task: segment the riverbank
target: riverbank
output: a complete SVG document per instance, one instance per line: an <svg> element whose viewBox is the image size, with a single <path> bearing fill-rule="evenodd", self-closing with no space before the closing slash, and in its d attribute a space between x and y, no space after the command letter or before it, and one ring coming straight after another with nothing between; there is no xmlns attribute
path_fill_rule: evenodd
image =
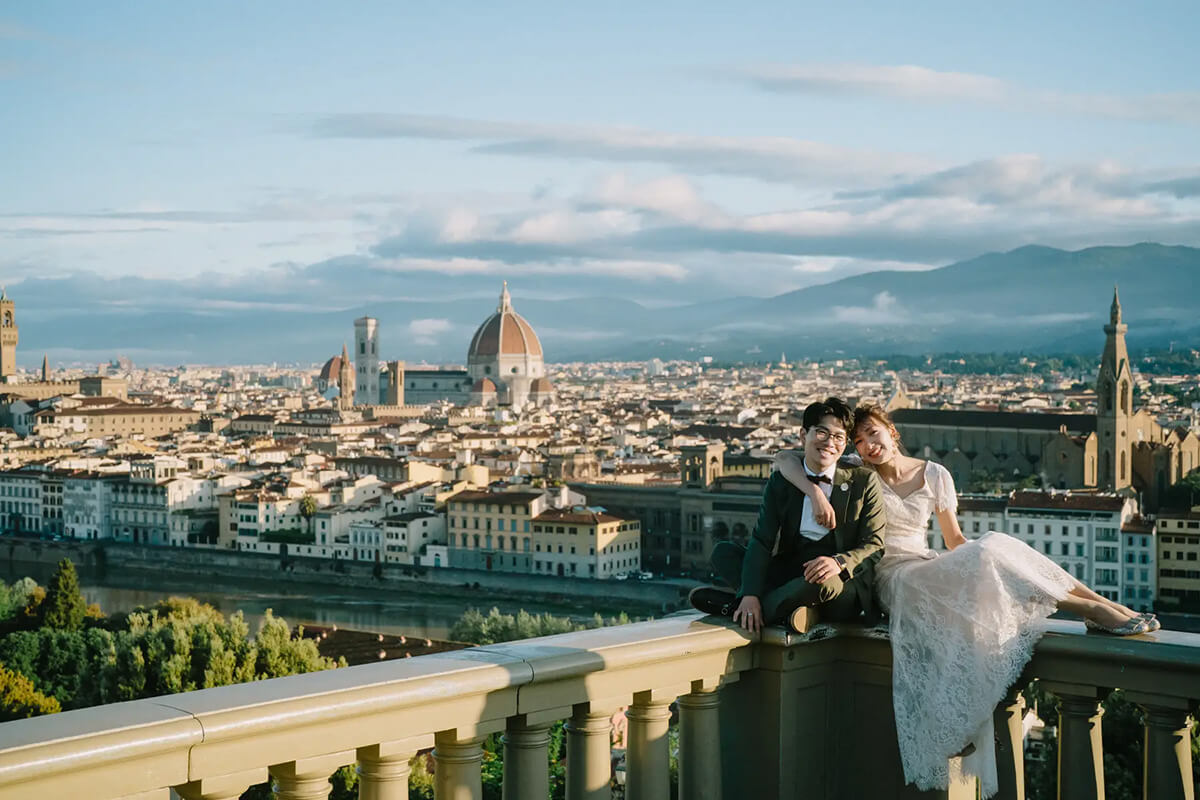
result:
<svg viewBox="0 0 1200 800"><path fill-rule="evenodd" d="M419 569L362 562L340 561L240 552L158 547L111 542L49 541L4 537L0 542L0 556L12 562L52 565L65 556L83 570L114 573L185 577L190 582L201 580L242 583L269 580L272 585L348 592L391 593L408 596L435 593L439 597L475 601L475 606L487 608L497 600L535 599L542 602L594 609L590 613L609 615L624 611L633 616L658 615L685 606L688 584L664 581L608 581L442 568Z"/></svg>

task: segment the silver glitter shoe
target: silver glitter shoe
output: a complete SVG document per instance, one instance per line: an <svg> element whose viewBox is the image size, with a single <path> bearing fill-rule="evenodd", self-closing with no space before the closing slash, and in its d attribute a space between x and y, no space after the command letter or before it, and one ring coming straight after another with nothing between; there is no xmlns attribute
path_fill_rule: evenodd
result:
<svg viewBox="0 0 1200 800"><path fill-rule="evenodd" d="M1150 630L1149 622L1139 617L1132 617L1121 625L1115 627L1103 625L1090 619L1085 619L1085 626L1088 631L1101 632L1118 636L1127 636L1143 634Z"/></svg>
<svg viewBox="0 0 1200 800"><path fill-rule="evenodd" d="M1144 620L1148 625L1147 632L1153 632L1162 628L1161 623L1152 612L1145 612L1138 615L1136 619Z"/></svg>

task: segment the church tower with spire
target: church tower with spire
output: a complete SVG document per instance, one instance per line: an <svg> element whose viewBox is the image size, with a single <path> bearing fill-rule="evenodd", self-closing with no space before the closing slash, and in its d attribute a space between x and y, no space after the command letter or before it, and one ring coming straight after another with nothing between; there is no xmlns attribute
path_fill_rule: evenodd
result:
<svg viewBox="0 0 1200 800"><path fill-rule="evenodd" d="M16 374L16 350L18 342L18 328L15 322L15 306L12 300L8 298L5 290L0 289L0 381L6 381Z"/></svg>
<svg viewBox="0 0 1200 800"><path fill-rule="evenodd" d="M349 410L354 406L355 385L355 374L354 367L349 357L346 346L344 342L338 376L339 394L337 406L340 410Z"/></svg>
<svg viewBox="0 0 1200 800"><path fill-rule="evenodd" d="M1110 313L1110 321L1104 328L1106 340L1096 385L1097 403L1097 428L1099 459L1097 481L1100 489L1117 490L1131 487L1132 466L1130 462L1131 455L1130 422L1133 415L1133 378L1125 338L1127 325L1123 323L1118 293L1115 286Z"/></svg>

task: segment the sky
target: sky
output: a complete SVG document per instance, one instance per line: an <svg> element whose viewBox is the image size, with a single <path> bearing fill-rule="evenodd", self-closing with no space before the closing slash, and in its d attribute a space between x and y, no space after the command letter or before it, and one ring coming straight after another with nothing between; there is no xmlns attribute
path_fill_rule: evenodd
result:
<svg viewBox="0 0 1200 800"><path fill-rule="evenodd" d="M279 310L360 306L369 299L493 298L505 278L519 299L618 296L657 306L776 294L866 271L924 269L1032 243L1068 248L1147 241L1200 246L1200 8L1193 2L917 3L576 3L58 2L0 3L0 277L14 298L40 281L61 302Z"/></svg>

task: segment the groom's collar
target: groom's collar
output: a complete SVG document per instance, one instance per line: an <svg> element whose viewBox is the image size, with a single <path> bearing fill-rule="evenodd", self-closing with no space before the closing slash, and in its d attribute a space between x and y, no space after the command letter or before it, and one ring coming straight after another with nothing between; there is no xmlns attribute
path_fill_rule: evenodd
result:
<svg viewBox="0 0 1200 800"><path fill-rule="evenodd" d="M825 470L819 473L812 470L807 463L807 461L803 461L803 466L806 473L813 476L822 475L828 477L831 483L835 480L838 466L836 461Z"/></svg>

